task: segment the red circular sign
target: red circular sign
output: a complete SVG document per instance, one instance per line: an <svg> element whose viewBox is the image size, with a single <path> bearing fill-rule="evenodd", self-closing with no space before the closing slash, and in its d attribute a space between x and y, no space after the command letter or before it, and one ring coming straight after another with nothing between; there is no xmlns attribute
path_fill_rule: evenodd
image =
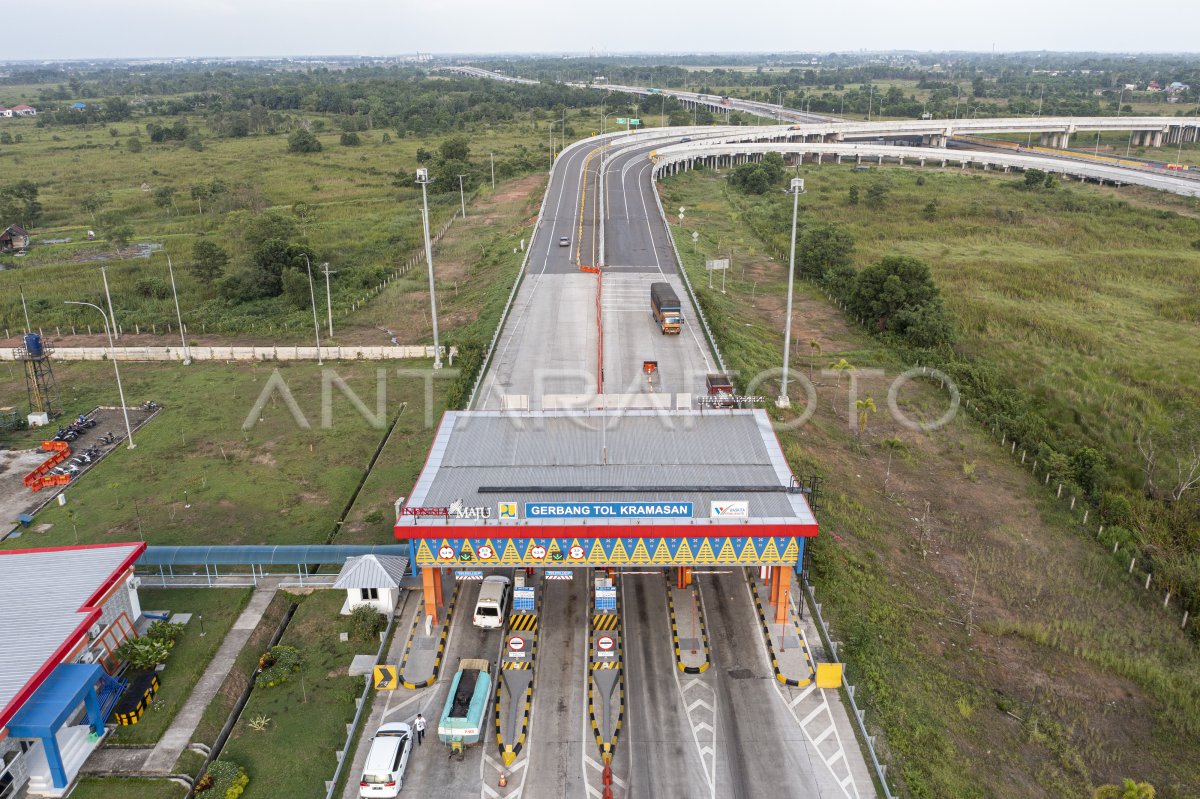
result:
<svg viewBox="0 0 1200 799"><path fill-rule="evenodd" d="M609 635L600 635L596 641L597 647L602 651L611 651L615 645L615 641L613 637Z"/></svg>
<svg viewBox="0 0 1200 799"><path fill-rule="evenodd" d="M514 652L522 652L525 648L526 642L521 636L512 636L508 642L509 649Z"/></svg>

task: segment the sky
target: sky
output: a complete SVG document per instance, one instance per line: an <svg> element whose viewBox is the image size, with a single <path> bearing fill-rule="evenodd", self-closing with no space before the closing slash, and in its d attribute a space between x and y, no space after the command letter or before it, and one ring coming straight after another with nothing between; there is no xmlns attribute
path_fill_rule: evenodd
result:
<svg viewBox="0 0 1200 799"><path fill-rule="evenodd" d="M106 0L36 0L8 5L0 61L154 57L327 55L393 55L414 53L705 52L904 50L1178 52L1200 52L1200 2L1179 0L1153 6L1153 12L1124 0L987 0L859 0L816 4L802 0L610 0L585 4L563 0L304 0Z"/></svg>

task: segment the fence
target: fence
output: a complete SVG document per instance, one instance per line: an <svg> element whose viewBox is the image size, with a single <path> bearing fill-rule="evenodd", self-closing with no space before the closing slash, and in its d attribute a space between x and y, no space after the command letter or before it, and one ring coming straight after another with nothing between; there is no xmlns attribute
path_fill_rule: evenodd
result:
<svg viewBox="0 0 1200 799"><path fill-rule="evenodd" d="M894 795L890 790L886 779L887 765L881 763L875 750L875 737L870 735L865 727L864 711L858 707L855 701L856 686L850 683L848 679L843 678L846 698L852 712L852 717L859 735L865 744L871 763L886 799L893 799ZM838 642L834 641L830 632L821 614L821 605L815 601L815 590L808 582L805 575L801 572L802 602L806 597L823 642L833 661L838 662Z"/></svg>
<svg viewBox="0 0 1200 799"><path fill-rule="evenodd" d="M335 360L396 360L434 357L434 348L430 346L321 346L319 355L316 347L288 346L273 345L257 347L189 346L187 353L193 361L303 361L324 359ZM112 353L119 361L184 361L185 352L182 347L123 347L114 349ZM110 359L110 351L105 347L83 347L77 348L57 347L52 350L53 359L63 361L97 361ZM16 359L12 349L0 349L0 361ZM451 346L448 351L451 366L459 348ZM447 347L441 347L442 353L447 354Z"/></svg>
<svg viewBox="0 0 1200 799"><path fill-rule="evenodd" d="M367 674L364 681L364 687L360 695L356 700L356 711L352 720L347 726L347 735L342 749L336 753L337 763L332 777L327 783L326 799L332 799L343 771L348 756L353 757L352 746L362 718L364 708L369 708L371 704L369 700L373 682L372 675ZM380 643L375 656L375 664L383 662L385 651L393 633L396 615L394 610L389 616L386 630L380 634Z"/></svg>
<svg viewBox="0 0 1200 799"><path fill-rule="evenodd" d="M1054 484L1055 499L1068 505L1068 512L1073 515L1083 512L1078 522L1081 528L1090 536L1091 532L1088 522L1093 509L1086 500L1080 502L1077 495L1063 490L1066 483L1055 479L1051 471L1044 468L1040 471L1038 458L1028 459L1028 449L1023 448L1019 456L1021 466L1029 465L1033 478L1042 478L1042 485L1048 489ZM1144 590L1150 591L1153 580L1153 574L1150 560L1143 557L1139 566L1139 554L1136 550L1129 555L1129 562L1126 573L1134 577ZM989 430L994 435L999 434L999 446L1009 448L1011 457L1016 458L1017 440L1007 438L1007 432L994 423ZM1171 608L1171 600L1175 593L1169 584L1164 590L1163 609ZM1189 620L1189 609L1180 605L1182 613L1180 628L1186 630ZM1116 556L1122 553L1122 541L1114 540L1111 555ZM1098 524L1095 537L1098 542L1104 534L1105 524ZM963 405L969 413L974 410L971 400L967 400Z"/></svg>

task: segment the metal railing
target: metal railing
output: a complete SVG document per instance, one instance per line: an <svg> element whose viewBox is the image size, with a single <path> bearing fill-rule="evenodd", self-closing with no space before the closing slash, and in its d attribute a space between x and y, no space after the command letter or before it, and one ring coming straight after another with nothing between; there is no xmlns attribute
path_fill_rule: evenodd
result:
<svg viewBox="0 0 1200 799"><path fill-rule="evenodd" d="M511 309L512 304L524 279L538 229L540 228L549 196L554 172L564 155L575 148L593 142L605 137L590 137L572 142L560 151L549 173L550 178L548 182L534 227L531 233L519 273L505 305L468 398L467 408L473 407L477 392L483 381L491 364L495 349Z"/></svg>
<svg viewBox="0 0 1200 799"><path fill-rule="evenodd" d="M669 224L658 192L654 187L657 182L658 172L657 163L651 172L651 186L653 195L673 250L677 264L685 286L697 315L701 322L709 345L713 352L722 373L727 373L727 369L715 338L708 324L687 273Z"/></svg>
<svg viewBox="0 0 1200 799"><path fill-rule="evenodd" d="M874 746L875 738L868 733L864 719L864 711L859 708L855 700L855 687L844 678L845 696L852 711L852 716L857 732L869 755L872 767L886 799L894 799L895 795L891 791L886 780L887 764L881 764ZM800 577L803 597L807 598L815 622L824 644L834 661L837 662L837 652L838 644L834 641L821 613L821 605L816 602L814 590L802 573Z"/></svg>
<svg viewBox="0 0 1200 799"><path fill-rule="evenodd" d="M332 799L342 774L347 758L353 759L353 753L351 749L361 721L364 709L370 705L369 698L372 685L372 675L366 675L364 681L364 687L362 692L356 700L356 711L352 721L347 727L347 736L341 752L337 757L337 765L327 788L326 799ZM381 635L381 640L375 656L375 663L379 664L382 660L386 649L393 633L396 616L396 609L389 616L387 627Z"/></svg>

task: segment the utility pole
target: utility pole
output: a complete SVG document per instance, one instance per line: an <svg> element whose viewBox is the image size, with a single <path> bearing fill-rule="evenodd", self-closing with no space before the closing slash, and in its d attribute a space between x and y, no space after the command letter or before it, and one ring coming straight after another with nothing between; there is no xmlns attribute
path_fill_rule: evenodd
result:
<svg viewBox="0 0 1200 799"><path fill-rule="evenodd" d="M433 266L427 195L427 185L432 181L426 168L418 168L416 174L416 182L422 187L423 209L423 224L426 258L427 262L431 305L431 316L434 345L434 370L442 368L441 354L439 343L435 285Z"/></svg>
<svg viewBox="0 0 1200 799"><path fill-rule="evenodd" d="M310 297L313 315L314 327L314 333L316 342L317 362L319 366L323 364L321 353L319 337L319 325L315 302L315 291L312 277L310 257L305 253L301 253L306 262L306 270L310 291Z"/></svg>
<svg viewBox="0 0 1200 799"><path fill-rule="evenodd" d="M466 216L464 185L463 180L465 176L464 174L459 174L458 177L460 184L460 200L463 220L465 220Z"/></svg>
<svg viewBox="0 0 1200 799"><path fill-rule="evenodd" d="M491 181L493 192L495 189L495 178L494 155L494 151L493 153L489 153L491 166Z"/></svg>
<svg viewBox="0 0 1200 799"><path fill-rule="evenodd" d="M183 365L190 365L191 362L190 353L187 343L183 324L181 314L173 271L173 266L169 254L167 256L169 273L172 291L177 317L184 357Z"/></svg>
<svg viewBox="0 0 1200 799"><path fill-rule="evenodd" d="M334 334L332 322L331 297L330 280L330 275L337 273L337 270L329 270L329 262L323 262L322 267L323 273L325 277L327 300L327 310L329 338L332 338Z"/></svg>
<svg viewBox="0 0 1200 799"><path fill-rule="evenodd" d="M31 325L29 317L25 298L23 292L23 288L19 286L19 291L26 325L25 332L27 333L31 332Z"/></svg>
<svg viewBox="0 0 1200 799"><path fill-rule="evenodd" d="M790 190L793 195L793 219L791 235L791 246L788 279L788 287L785 320L786 328L785 332L784 353L782 369L781 392L776 405L781 408L790 407L790 399L787 392L787 386L792 325L793 290L795 266L796 238L798 213L798 199L800 194L804 192L804 179L792 178L790 185Z"/></svg>
<svg viewBox="0 0 1200 799"><path fill-rule="evenodd" d="M100 268L101 273L108 306L108 315L112 324L112 332L116 340L119 340L120 332L115 320L115 316L113 309L106 273L106 267L102 265Z"/></svg>

